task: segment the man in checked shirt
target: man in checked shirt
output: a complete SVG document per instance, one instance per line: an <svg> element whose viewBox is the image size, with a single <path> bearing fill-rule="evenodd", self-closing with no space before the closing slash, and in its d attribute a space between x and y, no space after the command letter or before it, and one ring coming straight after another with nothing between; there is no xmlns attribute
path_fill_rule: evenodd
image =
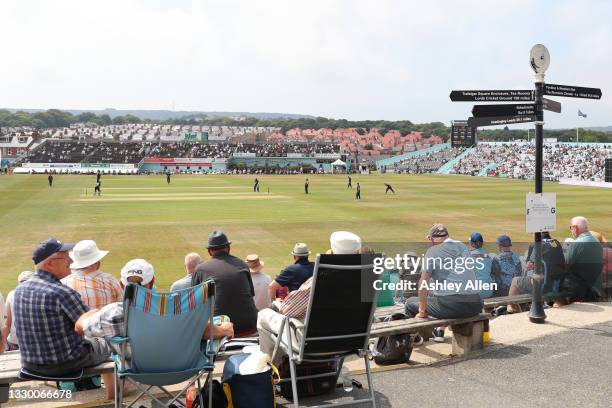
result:
<svg viewBox="0 0 612 408"><path fill-rule="evenodd" d="M296 319L303 323L306 314L309 300L313 277L310 277L296 290L289 293L283 300L273 302L272 308L263 309L258 312L257 327L259 335L260 350L265 353L271 356L274 350L275 343L275 339L278 335L282 322L286 316L292 319ZM350 232L344 231L336 231L330 235L331 250L333 254L353 254L360 253L361 249L361 240L359 236ZM292 332L291 336L295 342L294 344L301 342L303 333L300 330ZM277 366L281 363L283 355L280 347L273 362ZM283 341L288 344L285 333L283 333Z"/></svg>
<svg viewBox="0 0 612 408"><path fill-rule="evenodd" d="M84 303L91 309L100 309L108 304L121 301L123 298L123 290L116 278L110 274L101 271L101 260L110 252L99 249L94 241L90 240L84 240L77 243L73 249L69 254L73 262L70 266L72 273L67 277L62 279L62 283L70 287L79 293Z"/></svg>
<svg viewBox="0 0 612 408"><path fill-rule="evenodd" d="M74 324L88 309L77 292L61 283L61 279L69 275L71 261L67 253L75 244L64 244L53 237L43 242L33 251L32 258L37 270L30 279L18 285L15 290L13 308L16 332L19 342L22 367L36 374L53 377L76 372L83 368L99 365L110 357L110 349L103 339L85 339L74 332ZM108 395L112 396L113 388L112 374L103 375Z"/></svg>

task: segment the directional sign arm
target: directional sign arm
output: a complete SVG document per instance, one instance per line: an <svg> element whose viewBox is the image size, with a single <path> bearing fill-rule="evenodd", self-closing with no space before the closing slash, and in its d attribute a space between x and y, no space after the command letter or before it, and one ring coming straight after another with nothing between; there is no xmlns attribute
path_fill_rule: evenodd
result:
<svg viewBox="0 0 612 408"><path fill-rule="evenodd" d="M490 117L472 117L468 118L468 126L472 127L491 126L507 125L514 124L534 122L536 121L536 115L530 115L528 116L512 116Z"/></svg>
<svg viewBox="0 0 612 408"><path fill-rule="evenodd" d="M475 117L486 117L509 116L515 116L536 115L536 108L535 104L498 104L496 105L474 105L472 113Z"/></svg>
<svg viewBox="0 0 612 408"><path fill-rule="evenodd" d="M559 113L561 113L561 103L560 103L556 101L545 98L542 98L543 104L543 109L554 112Z"/></svg>
<svg viewBox="0 0 612 408"><path fill-rule="evenodd" d="M544 95L556 96L569 97L589 99L600 99L602 95L601 89L597 88L577 87L579 86L562 85L545 83L544 88Z"/></svg>
<svg viewBox="0 0 612 408"><path fill-rule="evenodd" d="M454 90L449 94L451 101L458 102L529 102L535 100L534 90Z"/></svg>

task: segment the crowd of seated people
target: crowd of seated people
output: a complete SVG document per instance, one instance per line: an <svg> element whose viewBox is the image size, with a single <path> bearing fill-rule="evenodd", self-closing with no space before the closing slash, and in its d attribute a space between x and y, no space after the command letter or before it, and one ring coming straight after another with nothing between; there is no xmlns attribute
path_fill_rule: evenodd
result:
<svg viewBox="0 0 612 408"><path fill-rule="evenodd" d="M37 149L29 153L27 161L37 163L51 163L55 162L66 163L76 163L81 162L99 147L97 143L78 142L61 140L48 140Z"/></svg>
<svg viewBox="0 0 612 408"><path fill-rule="evenodd" d="M447 148L415 157L402 160L396 165L395 170L400 173L418 174L435 172L450 160L456 157L465 151L465 148Z"/></svg>
<svg viewBox="0 0 612 408"><path fill-rule="evenodd" d="M267 143L263 144L238 144L235 151L238 153L253 153L258 157L285 157L289 154L302 154L308 156L312 156L316 154L339 153L339 146L335 144L298 144L276 143L272 144Z"/></svg>
<svg viewBox="0 0 612 408"><path fill-rule="evenodd" d="M124 335L123 290L128 283L135 283L157 291L154 266L142 259L132 259L121 269L120 280L102 270L103 261L108 252L100 249L93 240L85 240L73 245L50 238L36 247L31 255L36 271L20 273L18 286L9 296L6 305L6 319L2 328L1 350L20 350L22 367L44 375L59 375L96 365L108 359L111 351L104 337ZM239 258L232 250L232 241L222 231L212 231L206 245L208 260L196 253L189 253L184 260L185 276L172 284L172 290L184 290L210 279L216 283L214 314L228 316L230 321L213 326L212 336L216 338L252 336L258 333L261 351L270 354L284 318L303 320L306 314L315 264L310 259L311 251L306 243L296 243L290 253L292 258L275 279L264 274L264 262L256 253ZM462 259L465 269L460 271L444 262L424 263L420 271L420 281L436 284L430 291L420 285L417 297L406 299L406 315L417 317L456 318L473 316L482 310L482 298L530 292L535 260L533 248L529 250L523 263L514 251L510 237L503 235L496 240L499 254L486 254L483 249L484 237L479 233L471 233L468 245L452 239L446 226L434 223L427 234L430 245L424 258ZM543 267L551 278L545 289L556 292L555 305L562 306L571 302L595 299L601 288L601 278L608 245L604 236L589 229L588 221L583 217L574 217L570 223L572 241L563 250L561 243L547 234L544 238L542 252ZM364 254L360 236L346 231L337 231L330 235L330 254ZM459 291L444 289L448 283L461 284L479 280L496 283L497 289L486 292L463 285ZM466 266L468 257L488 259L483 270L477 270ZM113 380L111 375L104 377L108 398L113 396ZM444 328L436 328L433 334L434 340L444 341ZM293 326L295 339L300 339L303 334Z"/></svg>
<svg viewBox="0 0 612 408"><path fill-rule="evenodd" d="M35 149L29 152L24 161L34 163L78 163L82 162L97 163L126 163L136 164L146 157L165 158L229 158L235 153L254 153L258 156L265 157L285 157L289 154L296 153L310 156L322 153L339 153L339 146L332 144L293 145L285 144L243 144L176 142L164 143L147 141L143 142L78 141L48 139Z"/></svg>
<svg viewBox="0 0 612 408"><path fill-rule="evenodd" d="M520 179L533 179L535 170L535 148L533 144L524 143L490 144L483 143L474 148L472 152L457 163L452 170L451 174L476 175L491 163L496 165L487 171L489 176L502 176ZM577 146L562 144L545 144L543 152L544 156L544 176L551 180L558 180L562 178L569 178L581 180L603 181L605 159L612 156L612 146L586 145Z"/></svg>

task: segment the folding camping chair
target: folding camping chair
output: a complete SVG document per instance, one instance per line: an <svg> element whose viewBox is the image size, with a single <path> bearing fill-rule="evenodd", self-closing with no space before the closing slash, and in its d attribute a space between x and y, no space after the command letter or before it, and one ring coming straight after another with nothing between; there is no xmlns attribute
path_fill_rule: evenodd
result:
<svg viewBox="0 0 612 408"><path fill-rule="evenodd" d="M369 360L369 339L370 329L376 304L376 294L373 283L378 277L373 271L373 260L376 254L353 255L317 255L313 276L310 297L304 323L300 324L298 320L285 318L282 323L277 337L273 354L273 360L280 346L288 354L294 407L298 407L297 380L328 376L337 378L339 371L300 377L296 377L296 366L304 362L318 362L331 361L355 353L364 359L369 389L369 398L318 406L329 407L369 402L376 407ZM293 337L298 331L302 333L301 340ZM285 378L281 382L289 380Z"/></svg>
<svg viewBox="0 0 612 408"><path fill-rule="evenodd" d="M169 406L179 399L193 384L197 383L200 405L204 407L200 379L205 375L209 385L209 407L212 399L212 381L210 377L214 367L214 352L212 337L212 317L215 293L213 280L208 280L194 287L173 292L159 293L135 284L128 284L125 290L124 298L125 336L107 338L114 350L112 357L115 364L115 407L123 407L123 380L128 381L141 391L137 398L129 404L128 408L132 406L145 394L164 406ZM166 390L165 386L181 383L189 380L187 385L175 396ZM152 393L153 387L157 387L171 399L165 404ZM202 344L202 335L207 324L210 328L210 338Z"/></svg>

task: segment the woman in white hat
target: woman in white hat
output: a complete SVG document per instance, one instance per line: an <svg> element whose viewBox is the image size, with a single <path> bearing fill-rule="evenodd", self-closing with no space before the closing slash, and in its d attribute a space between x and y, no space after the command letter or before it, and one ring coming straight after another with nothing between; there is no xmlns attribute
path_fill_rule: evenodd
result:
<svg viewBox="0 0 612 408"><path fill-rule="evenodd" d="M90 240L84 240L77 243L69 255L73 261L70 266L72 273L61 281L76 291L80 294L83 301L90 309L99 309L111 303L121 301L123 297L123 291L118 280L113 276L100 270L101 261L110 251L104 251L99 249L94 241Z"/></svg>

